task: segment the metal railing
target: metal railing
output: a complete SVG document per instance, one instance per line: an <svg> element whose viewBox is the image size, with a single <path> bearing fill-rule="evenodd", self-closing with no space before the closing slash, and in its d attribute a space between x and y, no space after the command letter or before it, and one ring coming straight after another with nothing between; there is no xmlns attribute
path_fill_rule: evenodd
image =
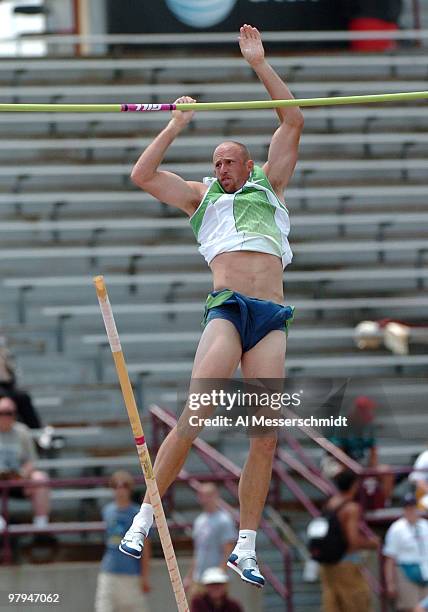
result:
<svg viewBox="0 0 428 612"><path fill-rule="evenodd" d="M323 476L319 468L305 452L299 442L284 429L281 437L300 459L298 460L282 448L278 447L277 452L278 458L312 485L324 494L331 496L338 492L333 483ZM408 474L415 471L414 466L383 468L381 472L375 468L364 468L331 442L309 427L301 427L308 437L350 470L357 474L360 478L383 475L389 473L397 475ZM374 593L379 597L380 605L382 612L387 612L388 605L385 593L384 570L384 558L382 552L378 550L378 578L366 570L365 573ZM360 529L365 536L371 536L375 534L364 520L360 525ZM397 518L390 515L376 518L372 522L383 522ZM313 517L320 513L317 508L314 514L306 504L306 507ZM428 472L428 469L416 471Z"/></svg>
<svg viewBox="0 0 428 612"><path fill-rule="evenodd" d="M108 485L111 477L99 477L56 478L45 481L35 481L27 479L0 480L0 514L5 520L4 528L0 533L2 537L2 565L9 565L12 561L12 538L23 535L56 534L68 533L73 534L103 532L106 524L102 521L81 521L51 522L41 528L30 523L11 524L9 506L11 490L32 487L46 487L50 489L73 487L94 488L94 492L100 487ZM182 472L178 477L178 481L193 488L208 480L209 482L218 481L236 480L236 477L230 474L211 474L207 476L206 472L201 474L196 473L191 475ZM174 521L168 521L169 529L182 529L191 525L189 523ZM144 476L138 476L134 478L136 485L144 485ZM98 498L94 494L94 499Z"/></svg>
<svg viewBox="0 0 428 612"><path fill-rule="evenodd" d="M153 46L160 45L202 45L212 44L223 45L228 43L236 45L236 34L232 32L203 32L197 33L140 34L97 34L89 35L48 33L42 34L22 34L16 37L10 37L0 38L0 43L39 41L54 45L71 44L117 44ZM262 34L265 42L279 43L284 42L337 42L360 40L393 40L400 41L424 40L428 38L428 29L410 28L396 31L376 30L354 31L345 30L285 31L267 31Z"/></svg>

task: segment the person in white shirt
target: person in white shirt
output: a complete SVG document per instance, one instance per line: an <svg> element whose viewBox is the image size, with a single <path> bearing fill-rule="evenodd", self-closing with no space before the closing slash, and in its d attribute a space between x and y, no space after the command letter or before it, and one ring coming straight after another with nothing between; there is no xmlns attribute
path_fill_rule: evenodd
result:
<svg viewBox="0 0 428 612"><path fill-rule="evenodd" d="M383 552L386 558L385 563L385 582L388 596L396 601L396 610L403 612L411 612L417 605L419 601L428 595L428 521L419 516L416 498L413 494L407 493L403 500L403 516L391 524L386 534Z"/></svg>
<svg viewBox="0 0 428 612"><path fill-rule="evenodd" d="M36 527L44 528L49 524L50 501L50 490L48 486L48 475L44 472L35 469L34 464L37 458L36 448L27 426L22 423L16 422L17 406L11 397L0 395L0 480L30 480L40 485L11 489L10 496L20 498L25 497L31 500L33 511L33 523ZM5 525L5 519L0 516L0 531Z"/></svg>

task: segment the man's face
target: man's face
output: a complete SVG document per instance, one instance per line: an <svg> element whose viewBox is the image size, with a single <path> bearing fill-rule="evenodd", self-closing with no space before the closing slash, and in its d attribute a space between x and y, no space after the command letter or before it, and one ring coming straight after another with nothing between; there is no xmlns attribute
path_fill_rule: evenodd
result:
<svg viewBox="0 0 428 612"><path fill-rule="evenodd" d="M12 427L15 421L16 407L14 402L9 398L0 398L0 431L9 431Z"/></svg>
<svg viewBox="0 0 428 612"><path fill-rule="evenodd" d="M241 148L236 143L226 142L219 145L215 150L213 156L215 175L226 193L233 193L240 189L245 183L249 177L254 165L253 160L247 160Z"/></svg>

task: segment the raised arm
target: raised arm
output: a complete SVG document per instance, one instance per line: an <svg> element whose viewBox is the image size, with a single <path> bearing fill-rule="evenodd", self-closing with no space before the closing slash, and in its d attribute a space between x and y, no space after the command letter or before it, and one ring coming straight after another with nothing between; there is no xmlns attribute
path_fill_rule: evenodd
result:
<svg viewBox="0 0 428 612"><path fill-rule="evenodd" d="M274 133L269 148L268 159L263 168L269 180L279 197L283 198L283 192L293 173L297 161L299 141L304 122L303 115L298 107L276 108L281 125ZM266 60L260 33L256 28L245 24L240 30L239 42L242 54L253 69L265 87L272 99L294 99L288 87L269 64Z"/></svg>
<svg viewBox="0 0 428 612"><path fill-rule="evenodd" d="M194 114L191 110L186 112L174 111L172 118L168 124L145 150L136 163L131 174L132 181L143 190L149 193L162 202L183 210L189 215L194 212L207 189L202 182L186 181L176 174L158 169L168 148L179 134L188 124ZM195 102L191 97L181 97L174 103Z"/></svg>

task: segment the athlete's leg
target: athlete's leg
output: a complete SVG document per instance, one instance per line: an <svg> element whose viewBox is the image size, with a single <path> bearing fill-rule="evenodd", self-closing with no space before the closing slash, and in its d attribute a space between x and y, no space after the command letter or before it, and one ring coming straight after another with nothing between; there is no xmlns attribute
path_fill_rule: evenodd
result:
<svg viewBox="0 0 428 612"><path fill-rule="evenodd" d="M240 337L234 325L229 321L221 319L213 319L206 327L201 337L195 357L190 388L190 393L197 379L212 378L230 378L235 371L241 358L242 351ZM161 445L154 464L154 471L160 495L163 495L171 483L175 480L185 461L193 441L201 429L189 426L189 417L193 414L187 403L177 425L171 431ZM147 492L139 512L134 518L132 525L123 538L120 547L121 552L140 559L144 542L153 521L153 512ZM207 407L204 416L208 416L212 411L212 407Z"/></svg>
<svg viewBox="0 0 428 612"><path fill-rule="evenodd" d="M271 478L272 466L276 445L276 434L251 436L248 457L241 475L239 487L240 509L240 523L241 529L257 530L268 492ZM243 377L247 380L262 379L282 379L284 375L286 342L286 334L278 329L271 332L251 349L242 356L241 365Z"/></svg>
<svg viewBox="0 0 428 612"><path fill-rule="evenodd" d="M229 321L221 319L214 319L209 322L202 335L196 352L192 375L192 380L230 378L235 371L241 358L241 343L239 335L234 325ZM161 497L170 484L175 480L183 465L193 442L201 428L189 427L189 417L195 414L186 404L177 426L173 428L161 445L154 464L154 471ZM196 415L208 417L212 412L212 407L207 407L203 415L200 408ZM191 381L190 394L194 390ZM147 494L144 501L148 502Z"/></svg>
<svg viewBox="0 0 428 612"><path fill-rule="evenodd" d="M238 573L244 581L263 588L265 581L258 568L255 550L256 544L256 533L268 493L277 438L276 433L257 436L255 431L250 440L250 447L248 456L240 478L239 489L240 513L240 529L238 542L228 560L228 566ZM257 379L282 379L284 375L286 337L284 331L276 330L271 332L251 349L242 356L241 363L242 374L245 380L252 381L257 385Z"/></svg>

